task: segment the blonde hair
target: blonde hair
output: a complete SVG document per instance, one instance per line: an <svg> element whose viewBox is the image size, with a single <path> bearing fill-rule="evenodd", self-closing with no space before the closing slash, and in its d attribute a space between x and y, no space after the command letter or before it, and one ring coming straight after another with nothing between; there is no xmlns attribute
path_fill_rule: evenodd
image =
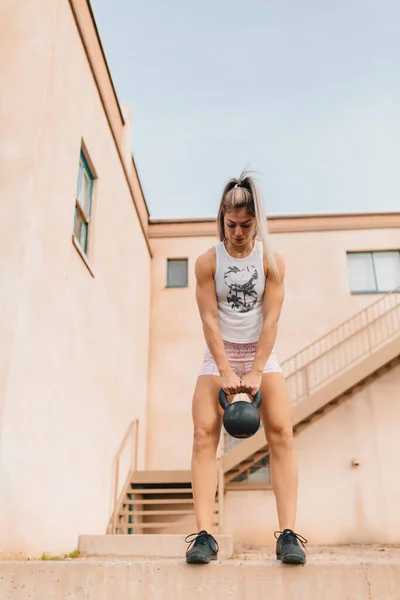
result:
<svg viewBox="0 0 400 600"><path fill-rule="evenodd" d="M249 175L248 171L243 171L238 179L233 178L228 181L224 188L218 212L217 223L219 239L222 241L226 238L225 232L224 221L225 213L230 211L245 208L248 213L256 219L256 236L262 242L267 258L269 268L279 275L274 251L270 245L267 224L267 220L261 194L255 179Z"/></svg>

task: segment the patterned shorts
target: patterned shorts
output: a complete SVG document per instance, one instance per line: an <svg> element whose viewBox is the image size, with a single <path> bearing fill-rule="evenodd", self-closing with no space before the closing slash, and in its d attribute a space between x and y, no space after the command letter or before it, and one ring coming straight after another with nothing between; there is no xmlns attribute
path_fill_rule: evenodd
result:
<svg viewBox="0 0 400 600"><path fill-rule="evenodd" d="M253 363L257 348L257 342L253 343L236 343L224 341L225 351L230 365L232 369L239 377L243 377L251 368ZM204 356L203 363L201 367L199 375L214 375L219 376L220 374L216 364L209 350L207 349ZM274 351L273 350L264 367L263 373L275 373L273 372L283 373Z"/></svg>

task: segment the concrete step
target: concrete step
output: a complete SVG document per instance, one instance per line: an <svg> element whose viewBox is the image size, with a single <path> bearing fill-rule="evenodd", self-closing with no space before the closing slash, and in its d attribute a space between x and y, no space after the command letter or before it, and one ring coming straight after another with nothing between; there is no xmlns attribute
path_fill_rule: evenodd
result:
<svg viewBox="0 0 400 600"><path fill-rule="evenodd" d="M163 535L167 534L185 536L188 530L192 531L196 531L196 523L194 515L184 515L181 520L177 520L173 519L168 521L166 519L162 520L155 520L154 522L130 524L118 524L116 533L119 535L138 534L149 534L154 537L154 535ZM218 527L218 523L215 519L213 524L215 528Z"/></svg>
<svg viewBox="0 0 400 600"><path fill-rule="evenodd" d="M148 470L140 471L134 471L132 478L132 484L152 484L159 483L164 485L166 483L184 483L190 486L191 474L189 470L165 471Z"/></svg>
<svg viewBox="0 0 400 600"><path fill-rule="evenodd" d="M182 559L185 555L187 545L184 540L186 535L176 534L141 534L127 535L122 534L120 535L80 535L78 548L83 557L128 557L133 558L137 557L144 558L173 558ZM220 560L226 560L233 556L233 540L232 536L226 535L218 535L219 555Z"/></svg>
<svg viewBox="0 0 400 600"><path fill-rule="evenodd" d="M139 487L135 488L129 488L126 493L129 494L156 494L160 495L169 494L188 494L192 495L192 491L191 487L186 487L164 488L160 487L156 488L148 488Z"/></svg>
<svg viewBox="0 0 400 600"><path fill-rule="evenodd" d="M132 500L128 498L123 499L122 505L134 505L132 506L147 504L154 505L158 504L159 505L186 504L193 504L194 502L193 497L189 498L156 498L158 499L146 498Z"/></svg>
<svg viewBox="0 0 400 600"><path fill-rule="evenodd" d="M286 566L275 560L232 560L201 565L186 565L183 560L115 560L81 559L71 561L41 562L0 562L0 600L189 600L202 600L210 598L214 600L262 600L269 598L276 600L309 600L313 598L320 600L400 600L400 561L378 560L364 562L359 559L345 560L311 560L303 567Z"/></svg>

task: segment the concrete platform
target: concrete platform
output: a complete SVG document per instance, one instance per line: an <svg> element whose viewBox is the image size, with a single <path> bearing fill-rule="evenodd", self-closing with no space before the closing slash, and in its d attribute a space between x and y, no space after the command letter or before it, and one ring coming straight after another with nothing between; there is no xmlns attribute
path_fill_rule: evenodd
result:
<svg viewBox="0 0 400 600"><path fill-rule="evenodd" d="M180 559L184 558L188 545L184 542L185 536L176 534L159 534L146 535L136 534L134 535L83 535L79 537L78 548L83 557L144 558L173 558ZM219 553L219 558L224 561L233 556L233 540L232 536L226 535L218 535Z"/></svg>
<svg viewBox="0 0 400 600"><path fill-rule="evenodd" d="M311 548L306 566L286 566L273 559L268 552L260 554L246 552L230 560L199 566L187 566L183 560L159 559L112 560L88 559L54 562L0 562L0 600L203 600L211 598L217 600L307 600L400 600L400 567L399 552L383 548L364 552L316 551Z"/></svg>

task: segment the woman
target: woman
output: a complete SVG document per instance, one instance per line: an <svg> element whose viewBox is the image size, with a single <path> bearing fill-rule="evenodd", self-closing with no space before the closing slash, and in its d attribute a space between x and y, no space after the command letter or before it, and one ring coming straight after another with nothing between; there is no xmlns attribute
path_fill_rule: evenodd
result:
<svg viewBox="0 0 400 600"><path fill-rule="evenodd" d="M197 283L196 296L204 333L207 349L194 393L192 408L194 435L191 471L196 520L199 533L186 539L190 544L186 553L186 562L203 564L217 559L218 545L211 533L217 482L216 451L219 443L222 423L222 412L218 400L218 392L221 387L230 395L243 392L253 396L261 387L262 397L260 412L269 447L271 481L275 496L280 529L276 547L277 557L286 563L305 564L306 556L298 541L304 545L306 540L294 532L297 501L297 468L294 453L291 414L291 401L282 371L274 352L274 347L284 295L285 262L282 256L275 254L269 246L266 219L260 193L254 180L245 171L239 178L230 180L224 188L217 219L220 242L197 259L195 269Z"/></svg>

